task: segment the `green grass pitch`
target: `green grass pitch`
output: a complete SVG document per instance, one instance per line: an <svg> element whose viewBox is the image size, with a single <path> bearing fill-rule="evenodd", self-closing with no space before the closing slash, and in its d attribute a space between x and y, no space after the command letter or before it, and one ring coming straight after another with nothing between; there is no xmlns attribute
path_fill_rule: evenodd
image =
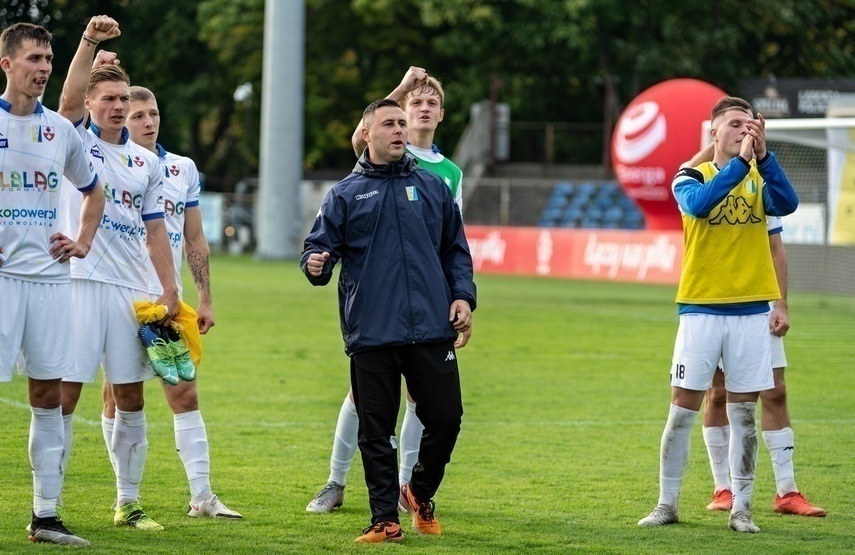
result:
<svg viewBox="0 0 855 555"><path fill-rule="evenodd" d="M101 436L99 385L86 387L76 415L75 443L65 487L66 524L94 544L89 553L191 554L352 553L373 550L418 553L702 553L840 553L855 550L853 458L855 451L853 381L855 299L792 293L790 315L793 327L786 340L790 405L797 440L796 481L809 498L830 512L825 520L778 516L771 511L774 484L768 452L760 442L753 518L763 532L753 536L735 534L726 528L727 514L706 512L712 484L699 423L694 430L692 452L681 498L681 524L660 529L639 529L635 523L656 504L658 488L658 445L668 409L668 370L677 324L673 287L643 286L488 276L478 276L479 300L472 343L459 352L465 411L462 433L436 500L443 537L419 537L404 518L404 545L357 546L352 541L369 521L366 491L358 455L350 474L344 506L332 515L309 515L304 507L326 479L333 432L340 405L348 389L348 366L339 332L335 285L313 289L293 263L276 263L218 256L212 259L216 326L205 340L205 361L199 373L200 400L209 435L214 489L224 502L245 515L243 522L196 520L185 517L189 489L173 444L172 417L156 382L147 383L148 459L142 490L143 507L167 529L154 534L113 527L110 508L116 488ZM32 488L26 448L29 425L25 380L17 375L11 384L0 384L0 553L59 553L56 546L29 545L24 528L30 516Z"/></svg>

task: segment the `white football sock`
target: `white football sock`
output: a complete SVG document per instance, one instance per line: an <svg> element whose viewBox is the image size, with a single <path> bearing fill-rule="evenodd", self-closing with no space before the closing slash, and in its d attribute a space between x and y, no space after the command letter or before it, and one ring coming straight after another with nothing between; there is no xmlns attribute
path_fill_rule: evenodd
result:
<svg viewBox="0 0 855 555"><path fill-rule="evenodd" d="M348 395L342 404L336 428L333 448L330 463L330 475L328 480L345 487L348 473L358 445L358 429L359 421L355 405Z"/></svg>
<svg viewBox="0 0 855 555"><path fill-rule="evenodd" d="M64 433L64 426L60 406L53 409L31 407L31 423L28 450L33 476L33 490L34 496L33 511L36 517L42 518L56 516L56 502L61 492L62 486L62 468Z"/></svg>
<svg viewBox="0 0 855 555"><path fill-rule="evenodd" d="M119 506L139 500L139 489L143 474L147 452L146 427L146 420L144 410L130 412L126 412L116 409L116 413L112 441L112 450L116 459L117 477L117 497Z"/></svg>
<svg viewBox="0 0 855 555"><path fill-rule="evenodd" d="M792 460L794 452L794 436L793 431L789 426L780 430L762 432L763 440L770 452L776 481L777 493L782 497L788 493L794 492L798 491L794 478L794 469Z"/></svg>
<svg viewBox="0 0 855 555"><path fill-rule="evenodd" d="M715 484L715 492L726 489L731 491L729 457L730 426L720 426L718 427L703 427L703 435L709 457L711 469Z"/></svg>
<svg viewBox="0 0 855 555"><path fill-rule="evenodd" d="M112 449L112 441L115 419L111 419L102 414L101 419L102 434L107 450L110 462L115 474L117 473L116 459Z"/></svg>
<svg viewBox="0 0 855 555"><path fill-rule="evenodd" d="M750 512L750 502L753 492L757 451L756 402L741 402L739 403L727 403L726 407L728 419L731 427L730 450L730 464L733 490L733 512L740 511Z"/></svg>
<svg viewBox="0 0 855 555"><path fill-rule="evenodd" d="M692 428L699 412L690 410L672 404L662 437L660 448L660 495L658 503L668 505L676 509L682 480L688 460Z"/></svg>
<svg viewBox="0 0 855 555"><path fill-rule="evenodd" d="M72 414L62 416L63 420L64 435L63 444L63 452L61 464L61 471L63 478L63 482L62 487L64 487L64 478L70 457L73 443L73 414ZM57 499L57 505L62 505L62 490Z"/></svg>
<svg viewBox="0 0 855 555"><path fill-rule="evenodd" d="M196 500L201 497L208 497L212 492L210 482L210 458L205 424L199 410L174 415L175 445L184 466L190 487L191 497Z"/></svg>
<svg viewBox="0 0 855 555"><path fill-rule="evenodd" d="M415 412L416 404L407 400L405 413L401 428L401 432L399 440L400 455L399 478L399 483L402 484L408 483L411 479L413 467L418 460L419 451L424 427Z"/></svg>

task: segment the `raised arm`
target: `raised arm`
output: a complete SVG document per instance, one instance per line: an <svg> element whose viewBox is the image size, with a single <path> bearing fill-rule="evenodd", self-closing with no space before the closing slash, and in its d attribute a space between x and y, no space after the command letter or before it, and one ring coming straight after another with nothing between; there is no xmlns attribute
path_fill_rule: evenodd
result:
<svg viewBox="0 0 855 555"><path fill-rule="evenodd" d="M80 123L86 116L85 97L96 48L101 41L116 37L121 34L118 23L110 17L105 15L100 15L91 18L81 38L76 52L69 67L60 102L59 113L74 124Z"/></svg>
<svg viewBox="0 0 855 555"><path fill-rule="evenodd" d="M428 75L427 71L423 68L412 66L411 65L399 85L386 97L399 103L405 98L408 93L425 83ZM362 135L363 122L361 118L352 136L352 145L356 155L360 156L367 145Z"/></svg>

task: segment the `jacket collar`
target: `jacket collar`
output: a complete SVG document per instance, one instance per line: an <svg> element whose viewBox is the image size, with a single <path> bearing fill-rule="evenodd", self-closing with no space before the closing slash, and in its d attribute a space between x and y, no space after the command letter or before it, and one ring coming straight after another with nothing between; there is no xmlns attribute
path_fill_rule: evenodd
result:
<svg viewBox="0 0 855 555"><path fill-rule="evenodd" d="M373 163L368 159L369 151L367 147L358 160L352 172L363 175L367 177L379 177L408 176L413 174L416 170L417 165L414 158L409 152L405 152L403 157L399 161L387 164L379 165Z"/></svg>

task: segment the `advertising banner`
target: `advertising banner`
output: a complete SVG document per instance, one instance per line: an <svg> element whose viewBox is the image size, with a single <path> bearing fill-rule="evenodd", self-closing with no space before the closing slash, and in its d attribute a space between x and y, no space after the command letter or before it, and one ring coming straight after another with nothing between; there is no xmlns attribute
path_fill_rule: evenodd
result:
<svg viewBox="0 0 855 555"><path fill-rule="evenodd" d="M493 273L628 282L671 284L678 284L683 255L682 231L591 230L546 228L526 228L467 225L466 232L476 273Z"/></svg>

